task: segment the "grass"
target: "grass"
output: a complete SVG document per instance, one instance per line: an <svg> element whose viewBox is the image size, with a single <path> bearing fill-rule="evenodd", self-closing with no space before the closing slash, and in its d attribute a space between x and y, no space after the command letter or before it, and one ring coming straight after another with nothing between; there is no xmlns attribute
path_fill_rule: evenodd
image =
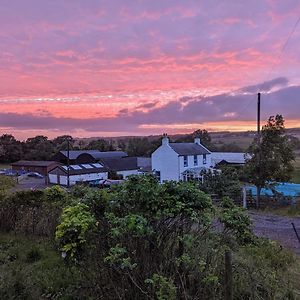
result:
<svg viewBox="0 0 300 300"><path fill-rule="evenodd" d="M33 238L12 234L7 234L0 233L0 299L42 299L46 298L55 299L60 299L61 294L67 297L62 299L72 299L68 295L69 291L74 291L78 283L76 271L66 266L62 259L59 255L51 241L39 238Z"/></svg>
<svg viewBox="0 0 300 300"><path fill-rule="evenodd" d="M283 216L294 217L300 217L300 203L298 199L298 203L295 205L291 205L284 207L276 208L272 209L268 208L269 209L264 209L263 212L270 213Z"/></svg>

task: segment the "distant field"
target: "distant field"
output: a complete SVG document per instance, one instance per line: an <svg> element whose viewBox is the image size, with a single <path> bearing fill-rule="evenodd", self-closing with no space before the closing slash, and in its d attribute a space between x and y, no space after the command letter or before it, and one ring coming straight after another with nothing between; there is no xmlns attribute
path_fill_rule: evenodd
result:
<svg viewBox="0 0 300 300"><path fill-rule="evenodd" d="M9 169L12 167L8 164L0 164L0 169Z"/></svg>
<svg viewBox="0 0 300 300"><path fill-rule="evenodd" d="M235 144L242 148L244 151L249 147L253 140L253 137L247 136L236 136L232 135L222 136L216 136L212 135L212 142L218 146L218 145L223 144Z"/></svg>

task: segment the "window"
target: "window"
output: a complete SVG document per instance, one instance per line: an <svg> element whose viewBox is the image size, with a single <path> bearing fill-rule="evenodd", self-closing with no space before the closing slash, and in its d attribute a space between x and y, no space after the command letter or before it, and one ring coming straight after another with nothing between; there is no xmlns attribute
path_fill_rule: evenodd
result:
<svg viewBox="0 0 300 300"><path fill-rule="evenodd" d="M206 154L204 154L203 157L203 164L206 164Z"/></svg>
<svg viewBox="0 0 300 300"><path fill-rule="evenodd" d="M187 167L188 165L188 156L185 155L184 158L184 167Z"/></svg>
<svg viewBox="0 0 300 300"><path fill-rule="evenodd" d="M194 155L194 166L197 166L198 164L198 159L197 155Z"/></svg>

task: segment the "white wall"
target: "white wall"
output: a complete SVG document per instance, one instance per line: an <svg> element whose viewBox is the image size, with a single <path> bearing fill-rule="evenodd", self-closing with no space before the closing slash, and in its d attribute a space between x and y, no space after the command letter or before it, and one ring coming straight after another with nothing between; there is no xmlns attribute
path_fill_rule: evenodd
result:
<svg viewBox="0 0 300 300"><path fill-rule="evenodd" d="M194 162L194 155L189 155L188 158L188 164L185 168L184 163L184 156L179 156L179 170L180 174L186 170L188 169L195 168L210 168L211 164L211 154L206 154L206 164L203 164L203 155L197 155L198 161L198 163L195 167ZM181 179L183 179L181 175L180 180Z"/></svg>
<svg viewBox="0 0 300 300"><path fill-rule="evenodd" d="M58 183L57 179L58 179L56 174L50 174L48 175L49 177L49 183L53 184L57 184Z"/></svg>
<svg viewBox="0 0 300 300"><path fill-rule="evenodd" d="M103 179L107 179L108 177L108 173L106 172L102 172L104 173L92 173L88 174L72 175L69 176L70 185L74 185L77 182L89 181ZM60 184L63 185L67 185L67 175L60 175ZM55 175L56 179L58 175L50 174L49 173L49 177L50 183L57 184L57 178L56 181L54 178Z"/></svg>
<svg viewBox="0 0 300 300"><path fill-rule="evenodd" d="M160 171L160 174L161 182L169 180L174 180L178 181L179 179L179 167L178 154L168 145L161 145L160 147L153 152L151 156L152 168L153 171Z"/></svg>
<svg viewBox="0 0 300 300"><path fill-rule="evenodd" d="M124 170L122 171L117 171L118 176L119 175L123 175L123 179L126 179L127 176L134 175L138 175L138 173L139 175L138 170Z"/></svg>

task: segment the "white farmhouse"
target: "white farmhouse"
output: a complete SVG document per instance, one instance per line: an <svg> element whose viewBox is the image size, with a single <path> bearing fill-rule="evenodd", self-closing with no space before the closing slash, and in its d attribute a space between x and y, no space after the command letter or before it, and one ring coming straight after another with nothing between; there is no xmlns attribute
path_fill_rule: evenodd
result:
<svg viewBox="0 0 300 300"><path fill-rule="evenodd" d="M185 181L191 178L197 179L202 177L201 172L202 170L211 168L211 152L200 143L200 138L195 138L193 143L170 143L166 133L162 140L162 145L153 152L151 157L152 169L160 179L160 182L172 180L178 181L183 180Z"/></svg>

